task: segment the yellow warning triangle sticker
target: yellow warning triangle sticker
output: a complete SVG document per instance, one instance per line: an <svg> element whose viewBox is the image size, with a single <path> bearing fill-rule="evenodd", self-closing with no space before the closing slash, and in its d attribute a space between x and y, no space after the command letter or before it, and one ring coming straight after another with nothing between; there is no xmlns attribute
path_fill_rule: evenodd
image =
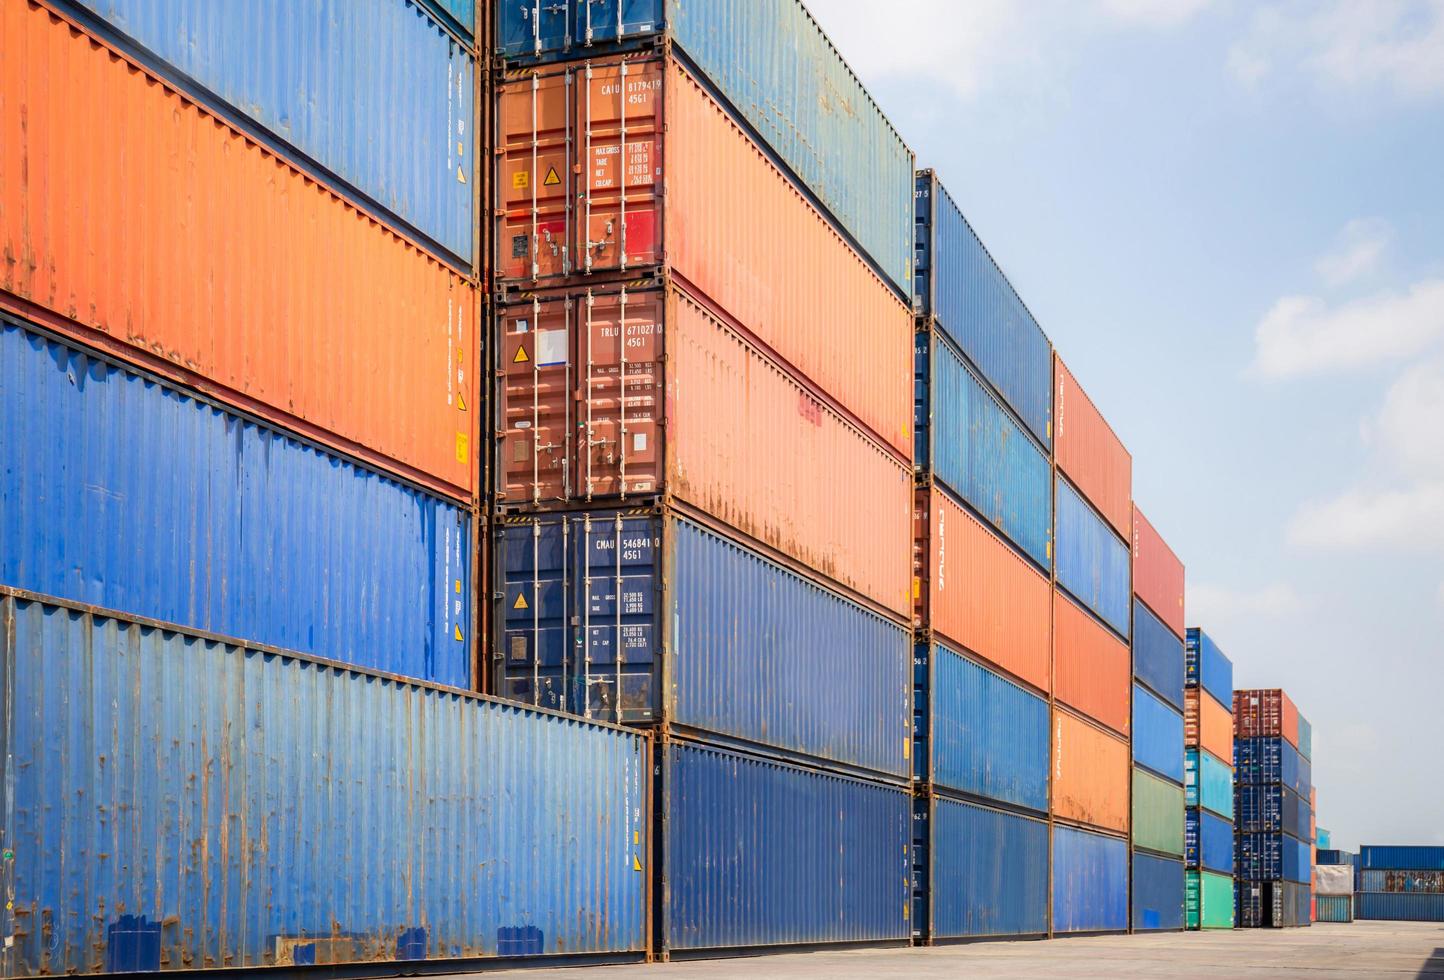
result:
<svg viewBox="0 0 1444 980"><path fill-rule="evenodd" d="M512 608L516 610L524 610L530 608L523 594L519 593L514 603Z"/></svg>
<svg viewBox="0 0 1444 980"><path fill-rule="evenodd" d="M461 583L459 579L454 580L454 590L456 594L461 594Z"/></svg>
<svg viewBox="0 0 1444 980"><path fill-rule="evenodd" d="M635 872L641 872L643 869L641 864L639 860L636 855L633 855L633 863Z"/></svg>
<svg viewBox="0 0 1444 980"><path fill-rule="evenodd" d="M524 347L519 347L513 359L513 363L523 363L529 361L530 359Z"/></svg>
<svg viewBox="0 0 1444 980"><path fill-rule="evenodd" d="M460 411L467 411L467 406L463 394L458 391L458 407Z"/></svg>
<svg viewBox="0 0 1444 980"><path fill-rule="evenodd" d="M454 627L454 637L456 641L463 641L464 639L462 632L459 627L459 625Z"/></svg>
<svg viewBox="0 0 1444 980"><path fill-rule="evenodd" d="M560 184L561 182L558 172L554 166L549 168L548 172L544 180L544 186L554 186Z"/></svg>

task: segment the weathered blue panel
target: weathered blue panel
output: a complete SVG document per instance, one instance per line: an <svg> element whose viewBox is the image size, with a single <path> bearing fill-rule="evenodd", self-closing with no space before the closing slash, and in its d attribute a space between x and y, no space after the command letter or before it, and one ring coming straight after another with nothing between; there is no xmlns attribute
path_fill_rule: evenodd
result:
<svg viewBox="0 0 1444 980"><path fill-rule="evenodd" d="M666 745L663 778L666 859L665 944L670 951L803 944L898 940L910 938L910 854L912 807L908 791L702 745L673 742Z"/></svg>
<svg viewBox="0 0 1444 980"><path fill-rule="evenodd" d="M1307 883L1310 879L1312 868L1312 847L1306 842L1282 832L1254 833L1239 832L1235 836L1235 863L1237 876L1250 881L1283 880Z"/></svg>
<svg viewBox="0 0 1444 980"><path fill-rule="evenodd" d="M480 0L429 0L468 35L474 34L476 23L476 9Z"/></svg>
<svg viewBox="0 0 1444 980"><path fill-rule="evenodd" d="M1353 922L1353 896L1345 895L1317 895L1315 899L1318 922L1344 923ZM1444 916L1444 902L1441 902L1441 916Z"/></svg>
<svg viewBox="0 0 1444 980"><path fill-rule="evenodd" d="M1354 915L1357 920L1382 920L1444 922L1444 895L1394 893L1362 893L1354 896Z"/></svg>
<svg viewBox="0 0 1444 980"><path fill-rule="evenodd" d="M971 803L937 796L933 813L931 895L934 937L959 938L1040 935L1047 932L1048 827L1045 822Z"/></svg>
<svg viewBox="0 0 1444 980"><path fill-rule="evenodd" d="M1056 572L1058 583L1123 637L1128 638L1131 601L1131 550L1061 476L1056 481L1056 527L1055 540Z"/></svg>
<svg viewBox="0 0 1444 980"><path fill-rule="evenodd" d="M466 510L195 397L182 389L141 376L81 349L5 321L0 323L0 525L0 583L380 670L461 687L470 687L471 519Z"/></svg>
<svg viewBox="0 0 1444 980"><path fill-rule="evenodd" d="M500 530L496 559L503 600L500 691L508 697L615 721L619 702L623 720L643 722L662 718L672 724L901 777L909 776L908 743L911 731L911 637L908 629L848 600L731 539L684 518L612 510L510 519Z"/></svg>
<svg viewBox="0 0 1444 980"><path fill-rule="evenodd" d="M1135 684L1133 692L1132 727L1133 756L1136 763L1181 785L1184 781L1184 716L1139 685Z"/></svg>
<svg viewBox="0 0 1444 980"><path fill-rule="evenodd" d="M1317 863L1321 865L1347 865L1358 868L1359 856L1341 849L1320 848L1317 851Z"/></svg>
<svg viewBox="0 0 1444 980"><path fill-rule="evenodd" d="M1187 628L1185 658L1187 686L1200 686L1231 711L1233 703L1233 665L1207 633L1197 627Z"/></svg>
<svg viewBox="0 0 1444 980"><path fill-rule="evenodd" d="M1358 857L1358 867L1365 868L1407 870L1444 870L1444 846L1372 845L1362 845Z"/></svg>
<svg viewBox="0 0 1444 980"><path fill-rule="evenodd" d="M1188 747L1185 751L1185 777L1186 805L1204 807L1228 820L1233 819L1235 798L1232 769L1205 750Z"/></svg>
<svg viewBox="0 0 1444 980"><path fill-rule="evenodd" d="M1185 667L1184 660L1184 644L1136 595L1133 602L1133 626L1132 645L1135 676L1153 691L1180 710L1184 708Z"/></svg>
<svg viewBox="0 0 1444 980"><path fill-rule="evenodd" d="M1134 930L1143 931L1183 930L1185 921L1185 871L1183 862L1135 851L1132 864L1132 922Z"/></svg>
<svg viewBox="0 0 1444 980"><path fill-rule="evenodd" d="M1286 786L1303 795L1308 793L1308 779L1296 749L1283 737L1235 738L1234 747L1235 783L1241 785L1256 785L1277 784Z"/></svg>
<svg viewBox="0 0 1444 980"><path fill-rule="evenodd" d="M140 48L140 54L189 83L201 97L269 134L278 144L324 171L343 192L370 202L460 259L468 269L474 260L476 153L473 57L415 0L246 0L240 3L205 0L74 0ZM449 0L459 11L469 5L465 0Z"/></svg>
<svg viewBox="0 0 1444 980"><path fill-rule="evenodd" d="M920 313L933 315L937 324L959 347L1044 445L1051 446L1053 346L933 172L927 169L916 176L914 306Z"/></svg>
<svg viewBox="0 0 1444 980"><path fill-rule="evenodd" d="M950 344L932 332L930 373L924 363L917 388L921 399L919 437L931 441L918 465L931 466L936 477L1042 567L1051 567L1051 466L1045 454L967 366Z"/></svg>
<svg viewBox="0 0 1444 980"><path fill-rule="evenodd" d="M1049 718L1047 702L946 647L935 643L932 649L933 671L932 724L933 780L940 787L1046 812L1048 801L1049 750Z"/></svg>
<svg viewBox="0 0 1444 980"><path fill-rule="evenodd" d="M1298 724L1298 749L1302 759L1311 761L1312 749L1312 724L1300 713Z"/></svg>
<svg viewBox="0 0 1444 980"><path fill-rule="evenodd" d="M18 943L10 963L19 974L291 965L312 962L598 952L641 952L645 949L647 752L642 736L460 693L232 644L165 627L7 594L0 606L4 707L1 762L8 895L16 908L3 927Z"/></svg>
<svg viewBox="0 0 1444 980"><path fill-rule="evenodd" d="M1124 931L1129 921L1128 876L1128 846L1124 840L1063 826L1055 826L1053 833L1053 926L1055 933Z"/></svg>
<svg viewBox="0 0 1444 980"><path fill-rule="evenodd" d="M1307 839L1310 814L1307 802L1298 794L1292 790L1277 784L1252 785L1239 785L1237 792L1237 825L1240 831L1249 832L1283 831Z"/></svg>
<svg viewBox="0 0 1444 980"><path fill-rule="evenodd" d="M1444 894L1444 871L1422 869L1406 870L1367 869L1358 872L1358 890L1372 892L1411 892ZM1320 851L1321 858L1324 852Z"/></svg>
<svg viewBox="0 0 1444 980"><path fill-rule="evenodd" d="M1189 868L1201 868L1232 876L1234 868L1234 824L1198 808L1188 808L1186 812L1185 835L1185 860Z"/></svg>

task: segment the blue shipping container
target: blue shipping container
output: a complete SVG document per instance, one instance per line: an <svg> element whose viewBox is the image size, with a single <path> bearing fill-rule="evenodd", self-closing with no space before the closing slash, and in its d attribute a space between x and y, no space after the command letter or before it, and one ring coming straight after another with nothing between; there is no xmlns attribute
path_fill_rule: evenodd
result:
<svg viewBox="0 0 1444 980"><path fill-rule="evenodd" d="M1135 851L1132 864L1132 924L1136 931L1183 930L1185 922L1185 871L1183 862Z"/></svg>
<svg viewBox="0 0 1444 980"><path fill-rule="evenodd" d="M932 779L939 787L1045 812L1048 804L1049 748L1049 703L943 645L932 645L931 743L932 747Z"/></svg>
<svg viewBox="0 0 1444 980"><path fill-rule="evenodd" d="M1061 476L1057 479L1055 548L1057 582L1124 638L1128 639L1131 602L1131 550Z"/></svg>
<svg viewBox="0 0 1444 980"><path fill-rule="evenodd" d="M1191 806L1201 806L1229 820L1233 820L1235 797L1232 769L1205 750L1190 748L1185 750L1185 777L1186 805Z"/></svg>
<svg viewBox="0 0 1444 980"><path fill-rule="evenodd" d="M1185 670L1184 665L1184 644L1136 595L1133 602L1133 631L1132 640L1134 675L1155 693L1182 711L1184 707Z"/></svg>
<svg viewBox="0 0 1444 980"><path fill-rule="evenodd" d="M1321 865L1347 865L1358 867L1358 855L1339 849L1330 849L1320 847L1317 852L1317 863Z"/></svg>
<svg viewBox="0 0 1444 980"><path fill-rule="evenodd" d="M918 455L915 466L932 469L934 476L1044 569L1050 568L1052 523L1051 465L1046 455L964 362L952 346L933 330L920 332L915 350L915 445Z"/></svg>
<svg viewBox="0 0 1444 980"><path fill-rule="evenodd" d="M1046 448L1051 446L1053 346L931 169L917 174L915 200L915 256L914 307L930 317L980 371Z"/></svg>
<svg viewBox="0 0 1444 980"><path fill-rule="evenodd" d="M1180 785L1184 784L1184 716L1139 685L1135 684L1133 690L1132 727L1133 758L1136 763Z"/></svg>
<svg viewBox="0 0 1444 980"><path fill-rule="evenodd" d="M1347 895L1317 895L1315 899L1318 922L1341 923L1353 922L1353 896Z"/></svg>
<svg viewBox="0 0 1444 980"><path fill-rule="evenodd" d="M1354 897L1354 915L1357 920L1379 920L1444 922L1444 895L1417 893L1360 893Z"/></svg>
<svg viewBox="0 0 1444 980"><path fill-rule="evenodd" d="M1302 780L1298 752L1285 738L1275 737L1236 738L1234 744L1235 783L1239 785L1281 784L1298 791Z"/></svg>
<svg viewBox="0 0 1444 980"><path fill-rule="evenodd" d="M1187 684L1194 687L1200 686L1231 712L1233 708L1233 665L1212 639L1201 628L1191 627L1186 630L1186 645L1185 660Z"/></svg>
<svg viewBox="0 0 1444 980"><path fill-rule="evenodd" d="M1430 870L1402 870L1366 869L1358 872L1358 890L1370 892L1412 892L1444 894L1444 871Z"/></svg>
<svg viewBox="0 0 1444 980"><path fill-rule="evenodd" d="M566 711L614 720L644 722L662 719L673 725L906 778L910 773L911 631L710 529L675 514L609 510L507 519L498 531L496 560L502 600L499 691L509 697Z"/></svg>
<svg viewBox="0 0 1444 980"><path fill-rule="evenodd" d="M603 46L631 45L668 33L681 53L750 126L904 298L911 295L913 154L799 0L565 0L539 5L530 0L501 0L497 4L497 53L509 59L539 60L597 56Z"/></svg>
<svg viewBox="0 0 1444 980"><path fill-rule="evenodd" d="M1124 840L1063 826L1055 826L1053 833L1053 928L1055 933L1126 931L1129 922L1128 875L1128 846Z"/></svg>
<svg viewBox="0 0 1444 980"><path fill-rule="evenodd" d="M744 948L782 945L901 940L910 938L911 799L906 789L881 785L701 745L672 741L665 745L662 800L665 816L665 950Z"/></svg>
<svg viewBox="0 0 1444 980"><path fill-rule="evenodd" d="M1298 734L1298 747L1301 758L1305 760L1311 760L1312 750L1312 736L1313 732L1311 723L1300 714L1298 723L1299 727Z"/></svg>
<svg viewBox="0 0 1444 980"><path fill-rule="evenodd" d="M73 345L0 320L0 542L0 582L36 592L384 671L460 687L470 687L472 519L466 509L377 473L173 386L131 371Z"/></svg>
<svg viewBox="0 0 1444 980"><path fill-rule="evenodd" d="M1269 785L1239 785L1237 795L1237 826L1243 832L1264 832L1282 830L1307 841L1310 819L1310 812L1307 802L1298 794L1284 786L1273 784Z"/></svg>
<svg viewBox="0 0 1444 980"><path fill-rule="evenodd" d="M932 856L930 891L933 922L932 933L935 938L964 938L1041 935L1047 932L1048 892L1048 830L1046 822L963 801L935 797L930 851Z"/></svg>
<svg viewBox="0 0 1444 980"><path fill-rule="evenodd" d="M1362 845L1358 857L1358 867L1403 870L1444 870L1444 846L1370 845Z"/></svg>
<svg viewBox="0 0 1444 980"><path fill-rule="evenodd" d="M1189 808L1186 812L1185 837L1185 859L1188 867L1205 869L1232 876L1234 872L1234 825L1227 821L1208 812L1195 808Z"/></svg>
<svg viewBox="0 0 1444 980"><path fill-rule="evenodd" d="M1309 844L1282 832L1248 833L1240 831L1235 836L1235 864L1237 877L1253 881L1284 880L1308 883L1312 870L1312 850Z"/></svg>
<svg viewBox="0 0 1444 980"><path fill-rule="evenodd" d="M293 157L298 157L343 193L383 211L460 260L465 271L474 263L474 192L478 165L473 56L415 0L317 0L299 5L288 0L249 0L237 3L202 0L74 0L140 49L144 60L187 85L194 94ZM468 4L450 0L459 11Z"/></svg>
<svg viewBox="0 0 1444 980"><path fill-rule="evenodd" d="M8 897L14 901L3 930L18 941L6 963L18 974L301 965L349 961L646 951L648 751L643 736L444 689L419 685L188 633L171 626L91 612L3 591L0 668L7 693L0 758Z"/></svg>

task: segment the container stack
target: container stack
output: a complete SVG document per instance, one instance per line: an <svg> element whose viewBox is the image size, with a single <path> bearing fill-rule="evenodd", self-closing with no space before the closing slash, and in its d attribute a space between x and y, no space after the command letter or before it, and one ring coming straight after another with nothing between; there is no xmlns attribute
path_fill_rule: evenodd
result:
<svg viewBox="0 0 1444 980"><path fill-rule="evenodd" d="M1318 864L1317 822L1317 786L1311 786L1309 803L1310 813L1310 822L1309 833L1311 869L1316 869ZM1318 891L1316 874L1311 871L1310 880L1310 913L1311 921L1318 921L1317 898ZM1301 718L1301 727L1304 722Z"/></svg>
<svg viewBox="0 0 1444 980"><path fill-rule="evenodd" d="M1359 920L1400 920L1444 922L1444 847L1430 846L1365 845L1360 848L1357 860L1358 867L1354 914Z"/></svg>
<svg viewBox="0 0 1444 980"><path fill-rule="evenodd" d="M1230 929L1235 925L1235 849L1232 692L1233 665L1206 631L1193 627L1186 633L1186 748L1187 924L1190 929Z"/></svg>
<svg viewBox="0 0 1444 980"><path fill-rule="evenodd" d="M1314 868L1315 902L1316 909L1315 922L1347 923L1353 921L1354 884L1355 872L1352 861L1340 860L1325 849L1318 850L1319 861Z"/></svg>
<svg viewBox="0 0 1444 980"><path fill-rule="evenodd" d="M655 952L659 957L800 943L908 941L911 935L912 617L912 154L799 1L743 5L684 0L605 4L568 0L554 4L497 4L494 177L496 572L494 688L508 698L590 718L647 726L658 734Z"/></svg>
<svg viewBox="0 0 1444 980"><path fill-rule="evenodd" d="M1285 692L1276 688L1234 691L1235 846L1237 923L1241 927L1308 926L1311 920L1309 899L1312 870L1312 841L1310 826L1311 765L1299 752L1299 711Z"/></svg>
<svg viewBox="0 0 1444 980"><path fill-rule="evenodd" d="M1132 734L1134 767L1132 781L1132 924L1134 931L1179 930L1185 928L1185 856L1191 839L1185 836L1185 790L1188 772L1185 762L1184 566L1137 507L1133 511L1133 641Z"/></svg>

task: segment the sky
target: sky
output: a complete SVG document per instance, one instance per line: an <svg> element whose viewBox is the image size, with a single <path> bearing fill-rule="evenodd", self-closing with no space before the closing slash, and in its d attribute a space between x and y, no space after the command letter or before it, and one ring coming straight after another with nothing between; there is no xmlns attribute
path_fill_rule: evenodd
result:
<svg viewBox="0 0 1444 980"><path fill-rule="evenodd" d="M1313 724L1318 820L1340 848L1367 843L1444 844L1444 291L1444 0L808 0L809 6L925 166L934 168L1091 397L1133 454L1135 500L1187 565L1187 622L1207 629L1234 662L1236 687L1284 687Z"/></svg>

